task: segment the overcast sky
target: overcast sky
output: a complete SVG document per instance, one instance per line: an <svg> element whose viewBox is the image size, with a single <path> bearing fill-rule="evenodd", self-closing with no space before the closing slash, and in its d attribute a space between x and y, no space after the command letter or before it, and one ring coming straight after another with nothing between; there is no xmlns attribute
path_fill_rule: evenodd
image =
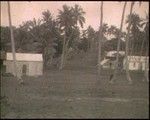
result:
<svg viewBox="0 0 150 120"><path fill-rule="evenodd" d="M98 29L100 18L100 2L96 1L95 2L85 1L86 2L80 1L82 2L76 1L68 1L70 2L64 1L51 1L43 2L45 1L31 2L22 2L16 1L18 2L11 2L12 23L15 26L19 26L24 21L31 20L34 18L36 18L37 19L42 17L42 13L43 11L49 9L52 14L54 17L55 19L58 14L58 9L62 9L62 5L66 4L67 5L72 6L75 4L77 4L81 6L86 13L85 15L86 21L85 26L84 24L84 29L86 29L88 25L90 25L96 30ZM104 22L109 24L110 25L115 25L119 28L120 24L122 12L124 2L118 2L110 1L112 2L107 1L105 2L104 3ZM138 13L140 16L141 17L145 18L145 12L147 12L148 14L149 8L149 3L147 2L143 2L141 6L139 8L139 5L137 1L134 7L134 12ZM7 2L1 2L1 25L4 26L8 26L8 17L7 6ZM129 14L130 6L130 2L128 2L126 11L126 15ZM124 28L125 30L125 25Z"/></svg>

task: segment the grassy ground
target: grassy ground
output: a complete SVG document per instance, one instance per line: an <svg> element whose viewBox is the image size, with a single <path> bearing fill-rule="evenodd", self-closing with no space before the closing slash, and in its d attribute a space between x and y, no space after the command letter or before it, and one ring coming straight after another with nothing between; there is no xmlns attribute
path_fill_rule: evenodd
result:
<svg viewBox="0 0 150 120"><path fill-rule="evenodd" d="M96 69L95 67L68 66L64 70L60 71L56 70L50 70L41 77L27 77L23 79L25 79L24 84L18 85L14 77L9 77L3 76L1 82L1 96L6 96L6 98L2 98L1 107L1 117L4 118L148 118L149 104L149 96L148 92L149 84L146 82L142 82L142 73L133 73L132 76L133 80L134 80L132 85L128 84L123 73L118 75L118 77L114 84L108 84L109 76L112 71L103 71L100 79L98 79Z"/></svg>

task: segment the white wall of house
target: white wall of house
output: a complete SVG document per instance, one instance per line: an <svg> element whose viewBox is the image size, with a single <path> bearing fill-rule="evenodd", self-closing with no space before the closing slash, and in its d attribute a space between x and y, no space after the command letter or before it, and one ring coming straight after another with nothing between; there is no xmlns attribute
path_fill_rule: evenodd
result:
<svg viewBox="0 0 150 120"><path fill-rule="evenodd" d="M128 56L129 64L129 70L140 70L144 71L146 66L147 67L149 71L149 62L146 61L149 61L149 57L141 56L142 57L138 56ZM124 70L126 66L126 61L124 58Z"/></svg>
<svg viewBox="0 0 150 120"><path fill-rule="evenodd" d="M42 54L36 54L20 53L16 53L17 69L17 73L18 77L21 77L22 75L22 71L23 65L26 65L27 71L26 70L26 75L31 76L36 76L43 75L43 61ZM6 73L12 73L14 75L15 73L13 67L13 62L12 53L7 53L6 57L6 61L5 59L4 63L6 66Z"/></svg>
<svg viewBox="0 0 150 120"><path fill-rule="evenodd" d="M149 69L149 57L141 56L142 57L138 56L128 56L129 64L129 70L140 70L144 71L147 66L148 71ZM102 67L105 68L110 69L110 64L109 66L110 60L104 59L101 63ZM126 69L126 60L124 57L123 64L123 69ZM114 69L114 63L112 60L112 69Z"/></svg>
<svg viewBox="0 0 150 120"><path fill-rule="evenodd" d="M115 69L114 68L114 66L115 62L105 58L106 59L102 60L100 64L102 65L102 68L109 69ZM110 62L111 64L111 68L110 67Z"/></svg>

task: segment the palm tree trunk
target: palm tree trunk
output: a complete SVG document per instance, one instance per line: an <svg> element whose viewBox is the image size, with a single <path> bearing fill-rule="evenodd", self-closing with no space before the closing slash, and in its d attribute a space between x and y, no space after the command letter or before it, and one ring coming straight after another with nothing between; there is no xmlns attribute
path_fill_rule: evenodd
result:
<svg viewBox="0 0 150 120"><path fill-rule="evenodd" d="M17 61L16 63L15 49L15 44L13 31L11 19L11 13L10 4L8 1L8 12L9 24L10 28L11 40L12 49L13 59L13 64L14 74L17 78L18 80L17 69L17 65L16 67Z"/></svg>
<svg viewBox="0 0 150 120"><path fill-rule="evenodd" d="M118 35L118 39L117 50L117 54L116 58L115 67L113 78L111 81L112 84L116 78L118 71L119 55L120 45L121 39L121 35L123 24L124 18L125 14L124 16L127 2L125 2L123 9L122 17L121 21L120 30Z"/></svg>
<svg viewBox="0 0 150 120"><path fill-rule="evenodd" d="M67 53L68 49L68 45L73 33L73 30L68 40L67 42L66 39L66 28L65 30L64 39L63 44L63 48L62 52L61 61L60 65L59 70L62 70L66 62Z"/></svg>
<svg viewBox="0 0 150 120"><path fill-rule="evenodd" d="M149 69L148 71L149 63L149 57L148 59L149 55L149 46L147 44L147 50L146 57L147 57L145 61L145 78L148 83L149 81Z"/></svg>
<svg viewBox="0 0 150 120"><path fill-rule="evenodd" d="M101 14L100 18L101 16L100 21L100 29L99 40L99 44L98 48L99 46L98 55L98 75L100 78L101 68L101 63L100 65L101 61L101 41L103 40L101 40L103 36L102 34L102 30L103 18L103 1L101 1L101 5L100 12L101 10Z"/></svg>
<svg viewBox="0 0 150 120"><path fill-rule="evenodd" d="M67 42L66 40L65 51L65 60L67 60L68 52L68 45L70 41L73 34L73 32L72 30L70 37L69 37Z"/></svg>
<svg viewBox="0 0 150 120"><path fill-rule="evenodd" d="M144 40L142 40L142 43L140 51L140 58L142 56L144 44Z"/></svg>
<svg viewBox="0 0 150 120"><path fill-rule="evenodd" d="M62 70L64 66L65 59L65 55L66 45L66 33L65 31L64 37L63 46L61 58L61 62L60 65L59 70Z"/></svg>
<svg viewBox="0 0 150 120"><path fill-rule="evenodd" d="M129 36L131 24L131 19L128 26L128 27L126 39L126 57L125 55L126 63L126 77L129 83L132 83L132 80L130 76L129 69L129 62L128 58L129 52ZM130 11L130 15L128 16L131 16L133 8L134 2L132 2L131 5Z"/></svg>
<svg viewBox="0 0 150 120"><path fill-rule="evenodd" d="M131 40L131 43L129 40L130 43L129 44L131 48L130 50L130 54L128 54L132 56L134 52L134 44Z"/></svg>
<svg viewBox="0 0 150 120"><path fill-rule="evenodd" d="M142 56L144 44L144 40L143 38L141 47L140 52L140 61L142 60ZM141 68L142 66L142 64L141 61L139 65ZM141 70L142 72L142 69Z"/></svg>

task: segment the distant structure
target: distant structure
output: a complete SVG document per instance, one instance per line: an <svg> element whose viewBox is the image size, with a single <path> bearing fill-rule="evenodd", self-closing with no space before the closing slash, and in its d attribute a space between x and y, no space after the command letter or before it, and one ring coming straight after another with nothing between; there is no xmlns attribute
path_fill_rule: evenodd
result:
<svg viewBox="0 0 150 120"><path fill-rule="evenodd" d="M140 70L144 71L147 66L147 70L149 70L149 57L145 56L128 56L129 64L129 70ZM125 65L126 65L125 62L126 64L126 60L124 58L124 68L125 70Z"/></svg>
<svg viewBox="0 0 150 120"><path fill-rule="evenodd" d="M18 76L26 75L27 76L38 76L43 75L43 59L42 54L37 54L21 53L16 53L17 68L17 72ZM6 61L5 59L4 64L6 67L6 73L10 73L14 75L15 74L13 68L13 60L12 53L6 53Z"/></svg>
<svg viewBox="0 0 150 120"><path fill-rule="evenodd" d="M149 57L145 56L135 56L131 55L133 56L128 56L129 64L129 70L140 70L144 71L146 68L146 66L149 71ZM104 60L101 61L101 63L102 67L108 69L106 68L113 69L114 69L115 59L116 61L116 55L117 51L111 51L107 52L107 53L104 59ZM120 68L125 69L126 69L126 65L125 52L123 51L119 51L119 64Z"/></svg>
<svg viewBox="0 0 150 120"><path fill-rule="evenodd" d="M118 51L110 51L108 52L107 52L105 57L104 60L101 61L102 68L105 68L108 69L106 68L113 69L115 68L115 63L117 52ZM122 69L123 68L123 64L125 53L124 51L119 51L119 68Z"/></svg>

